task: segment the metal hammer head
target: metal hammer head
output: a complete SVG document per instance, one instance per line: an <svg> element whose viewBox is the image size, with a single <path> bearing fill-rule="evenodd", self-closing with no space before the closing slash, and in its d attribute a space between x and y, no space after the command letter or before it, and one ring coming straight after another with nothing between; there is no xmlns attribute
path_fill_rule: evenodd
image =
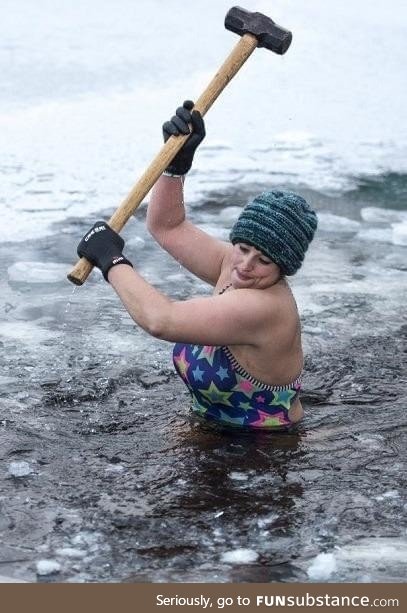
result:
<svg viewBox="0 0 407 613"><path fill-rule="evenodd" d="M292 33L278 25L268 17L258 12L250 12L240 7L235 6L230 9L227 14L225 20L225 28L239 35L250 34L255 36L258 41L258 47L264 47L281 55L285 53L291 44L292 38Z"/></svg>

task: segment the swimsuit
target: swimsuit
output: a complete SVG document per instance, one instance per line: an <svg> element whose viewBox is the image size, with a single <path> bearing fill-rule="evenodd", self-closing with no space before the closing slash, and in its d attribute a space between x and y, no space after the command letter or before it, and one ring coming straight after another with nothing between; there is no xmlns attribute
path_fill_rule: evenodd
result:
<svg viewBox="0 0 407 613"><path fill-rule="evenodd" d="M243 429L285 429L293 424L288 416L289 409L298 396L301 388L301 375L290 384L281 386L268 385L251 376L238 362L227 346L207 346L176 343L173 352L173 361L175 368L190 392L192 399L192 410L194 414L218 425ZM220 291L219 295L229 289L229 285Z"/></svg>
<svg viewBox="0 0 407 613"><path fill-rule="evenodd" d="M288 385L280 386L267 385L256 379L246 372L226 346L207 346L176 343L173 352L173 360L175 368L191 393L193 412L209 421L223 426L254 429L286 428L293 425L288 416L289 409L298 396L301 386L301 376Z"/></svg>

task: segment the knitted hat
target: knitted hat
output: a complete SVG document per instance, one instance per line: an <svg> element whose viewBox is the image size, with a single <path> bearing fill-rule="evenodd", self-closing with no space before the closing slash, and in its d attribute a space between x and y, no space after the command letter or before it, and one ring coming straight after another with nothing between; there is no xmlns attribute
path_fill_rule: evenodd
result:
<svg viewBox="0 0 407 613"><path fill-rule="evenodd" d="M313 238L317 225L317 216L307 203L302 197L291 192L281 191L263 192L245 207L232 228L230 239L232 244L243 242L252 245L263 253L279 266L284 275L293 275L301 266L307 249Z"/></svg>

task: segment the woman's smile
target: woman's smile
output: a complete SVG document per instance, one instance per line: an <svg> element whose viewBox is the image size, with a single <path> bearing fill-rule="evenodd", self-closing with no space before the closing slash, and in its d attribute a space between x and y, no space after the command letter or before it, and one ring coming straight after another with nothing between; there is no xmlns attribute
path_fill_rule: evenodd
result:
<svg viewBox="0 0 407 613"><path fill-rule="evenodd" d="M243 280L250 280L251 278L251 276L241 271L237 268L236 269L237 276Z"/></svg>

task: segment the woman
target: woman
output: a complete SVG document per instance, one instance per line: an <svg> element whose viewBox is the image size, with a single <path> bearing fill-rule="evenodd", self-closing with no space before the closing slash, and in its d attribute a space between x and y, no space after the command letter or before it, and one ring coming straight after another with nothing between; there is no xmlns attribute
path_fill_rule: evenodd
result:
<svg viewBox="0 0 407 613"><path fill-rule="evenodd" d="M104 222L97 222L79 243L78 253L100 268L105 278L112 286L135 322L152 336L175 343L173 356L175 368L191 393L193 411L207 420L222 425L254 429L286 429L304 416L299 396L303 357L299 316L286 276L294 274L300 267L317 226L317 218L304 199L290 192L272 191L261 194L245 207L232 229L229 244L211 237L186 219L183 198L183 183L185 175L191 167L195 150L206 134L203 120L191 101L187 101L163 127L165 141L171 135L188 134L192 125L191 135L164 174L155 185L148 208L147 226L156 241L181 264L198 277L214 287L213 296L174 301L162 294L141 277L122 253L125 241Z"/></svg>

